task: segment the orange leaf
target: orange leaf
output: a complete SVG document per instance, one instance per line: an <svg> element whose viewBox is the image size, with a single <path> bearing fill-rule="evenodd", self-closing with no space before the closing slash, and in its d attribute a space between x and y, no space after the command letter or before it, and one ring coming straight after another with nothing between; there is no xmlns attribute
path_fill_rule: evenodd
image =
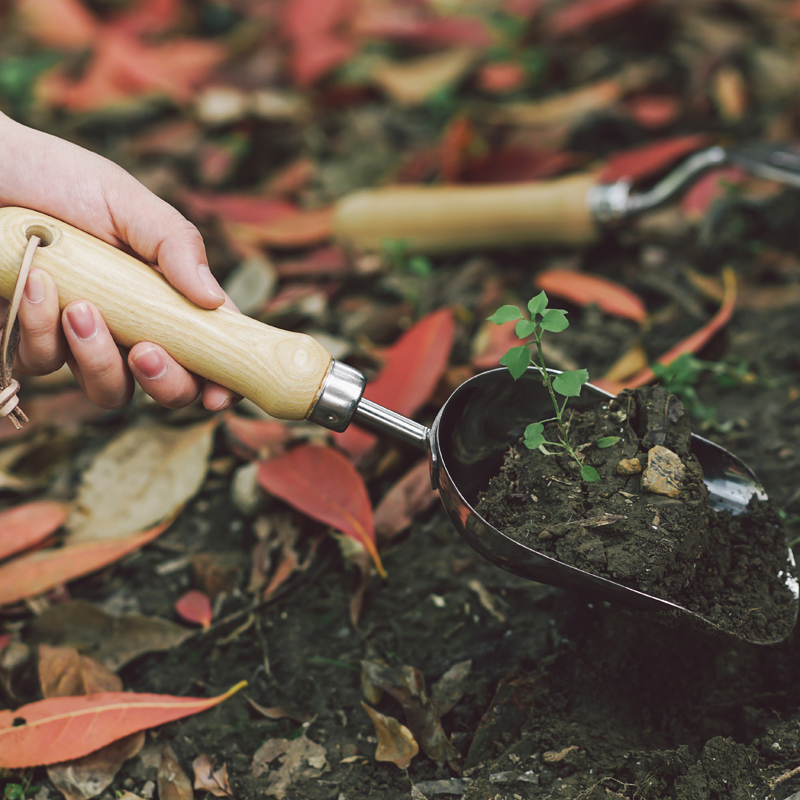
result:
<svg viewBox="0 0 800 800"><path fill-rule="evenodd" d="M348 458L333 448L309 444L298 447L259 464L258 481L262 487L310 517L331 526L359 544L371 555L381 576L386 577L375 546L374 522L372 508L364 481Z"/></svg>
<svg viewBox="0 0 800 800"><path fill-rule="evenodd" d="M48 536L65 522L68 514L68 507L64 504L51 501L40 501L30 503L0 512L0 560L14 554L28 549Z"/></svg>
<svg viewBox="0 0 800 800"><path fill-rule="evenodd" d="M565 299L580 306L595 304L607 313L639 322L643 321L647 314L643 301L635 294L626 288L607 279L598 276L566 270L547 270L537 274L535 278L536 286L551 295Z"/></svg>
<svg viewBox="0 0 800 800"><path fill-rule="evenodd" d="M305 247L322 243L332 238L333 232L332 224L333 208L324 208L310 211L298 211L283 216L261 226L254 233L257 242L262 245L279 248L288 248Z"/></svg>
<svg viewBox="0 0 800 800"><path fill-rule="evenodd" d="M213 612L209 598L205 593L197 590L191 590L182 595L175 604L175 611L186 621L201 625L205 631L209 628L213 616Z"/></svg>
<svg viewBox="0 0 800 800"><path fill-rule="evenodd" d="M183 191L179 197L185 206L189 216L203 220L209 217L216 217L227 222L253 225L266 224L287 215L297 213L296 206L285 200L268 197L238 194L217 194L209 192L201 192Z"/></svg>
<svg viewBox="0 0 800 800"><path fill-rule="evenodd" d="M406 416L411 416L429 400L447 366L455 332L455 323L451 309L445 308L436 311L422 318L391 347L385 351L383 367L375 380L367 386L364 396L368 399ZM335 442L353 456L363 455L375 441L374 435L351 426L344 433L335 435Z"/></svg>
<svg viewBox="0 0 800 800"><path fill-rule="evenodd" d="M210 698L177 697L166 695L105 692L73 697L55 697L29 704L13 710L0 711L0 767L15 769L48 764L79 758L127 735L201 712L218 704L245 686L247 682L241 682L222 695Z"/></svg>
<svg viewBox="0 0 800 800"><path fill-rule="evenodd" d="M694 333L673 347L658 359L658 363L667 366L685 353L695 353L702 349L717 332L728 323L733 312L736 302L737 288L735 272L729 267L725 267L722 273L724 290L722 303L714 316L704 325ZM602 379L596 382L597 386L617 395L622 389L640 387L652 381L656 377L649 366L624 382L618 383Z"/></svg>
<svg viewBox="0 0 800 800"><path fill-rule="evenodd" d="M288 427L280 421L274 420L252 419L239 416L233 413L229 413L224 416L225 429L233 441L234 449L245 451L245 457L250 458L256 456L264 458L275 453L290 439L290 433Z"/></svg>
<svg viewBox="0 0 800 800"><path fill-rule="evenodd" d="M705 146L710 138L703 134L694 134L660 141L641 147L619 153L610 158L599 176L600 183L612 183L621 179L632 183L664 170L677 160Z"/></svg>
<svg viewBox="0 0 800 800"><path fill-rule="evenodd" d="M134 551L156 538L172 523L174 517L146 531L123 539L101 540L39 551L26 555L0 566L0 607L39 594L61 584L90 573L117 561L129 553Z"/></svg>

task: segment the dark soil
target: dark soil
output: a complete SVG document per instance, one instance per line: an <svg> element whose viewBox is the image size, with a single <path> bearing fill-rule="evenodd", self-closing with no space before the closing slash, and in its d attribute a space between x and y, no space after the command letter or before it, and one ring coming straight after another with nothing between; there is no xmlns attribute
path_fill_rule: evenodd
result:
<svg viewBox="0 0 800 800"><path fill-rule="evenodd" d="M476 510L496 528L529 547L585 571L675 603L710 620L715 625L751 641L766 642L782 639L793 624L797 605L785 577L793 571L787 557L786 538L780 518L772 505L753 500L745 512L735 515L710 508L701 465L690 451L690 423L681 402L660 385L624 392L615 399L568 415L567 428L571 442L601 477L597 482L582 481L575 461L566 453L548 453L527 448L522 439L509 450L499 473L481 496ZM544 428L547 441L558 441L558 432L554 421ZM594 444L605 437L618 437L617 443L603 449Z"/></svg>

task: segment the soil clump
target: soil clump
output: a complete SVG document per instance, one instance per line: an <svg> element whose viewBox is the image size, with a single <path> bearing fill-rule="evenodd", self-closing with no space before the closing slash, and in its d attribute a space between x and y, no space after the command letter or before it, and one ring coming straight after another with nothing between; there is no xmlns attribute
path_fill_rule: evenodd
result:
<svg viewBox="0 0 800 800"><path fill-rule="evenodd" d="M691 449L691 426L680 401L661 386L625 391L612 400L572 414L567 421L570 439L601 478L594 483L581 480L577 464L566 454L549 454L527 448L521 439L507 453L501 469L480 498L476 509L488 522L512 538L563 563L675 603L712 620L715 625L753 641L779 640L793 623L793 596L784 579L788 569L786 539L778 514L768 502L753 501L741 515L711 508L701 466ZM558 440L554 421L544 426L547 440ZM614 436L618 441L607 447L599 447L597 441Z"/></svg>

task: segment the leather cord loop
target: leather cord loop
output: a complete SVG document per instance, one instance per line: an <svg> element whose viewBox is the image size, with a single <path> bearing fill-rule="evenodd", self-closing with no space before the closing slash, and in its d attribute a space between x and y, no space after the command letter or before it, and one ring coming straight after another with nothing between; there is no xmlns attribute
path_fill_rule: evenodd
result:
<svg viewBox="0 0 800 800"><path fill-rule="evenodd" d="M40 243L40 237L33 235L29 239L15 285L10 305L0 339L0 417L8 416L15 428L20 429L28 419L18 404L19 382L12 377L13 367L19 335L19 321L17 317L27 279L37 247Z"/></svg>

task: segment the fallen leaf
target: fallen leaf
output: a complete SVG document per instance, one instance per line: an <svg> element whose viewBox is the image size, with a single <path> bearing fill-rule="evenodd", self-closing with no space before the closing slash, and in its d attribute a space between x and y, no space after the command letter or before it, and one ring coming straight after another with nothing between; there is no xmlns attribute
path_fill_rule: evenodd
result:
<svg viewBox="0 0 800 800"><path fill-rule="evenodd" d="M292 213L279 216L271 221L260 224L232 223L226 226L227 236L253 245L277 248L294 248L311 246L324 243L333 237L333 207L305 211L296 208Z"/></svg>
<svg viewBox="0 0 800 800"><path fill-rule="evenodd" d="M680 116L682 107L680 99L671 95L642 94L627 99L624 104L630 114L639 125L648 129L658 129L674 123Z"/></svg>
<svg viewBox="0 0 800 800"><path fill-rule="evenodd" d="M101 692L121 692L123 688L121 679L113 672L93 658L81 654L73 647L55 647L47 645L38 645L38 673L42 693L45 698L83 695Z"/></svg>
<svg viewBox="0 0 800 800"><path fill-rule="evenodd" d="M76 388L66 390L53 394L42 394L25 401L25 411L30 421L25 427L26 432L31 430L45 428L50 429L54 428L71 434L77 432L84 423L98 421L113 413L101 408L91 401L83 390ZM2 426L0 430L0 441L13 436L15 432L12 426Z"/></svg>
<svg viewBox="0 0 800 800"><path fill-rule="evenodd" d="M481 18L464 15L445 16L432 14L431 4L401 2L397 3L362 3L358 14L353 23L354 31L362 37L429 46L456 45L470 45L481 48L489 46L493 40L492 32Z"/></svg>
<svg viewBox="0 0 800 800"><path fill-rule="evenodd" d="M267 708L257 703L250 698L245 698L254 709L263 716L269 719L282 719L286 718L291 719L302 724L310 721L314 718L313 715L301 712L281 706L271 707Z"/></svg>
<svg viewBox="0 0 800 800"><path fill-rule="evenodd" d="M193 635L193 631L163 619L135 614L114 617L85 600L72 600L47 609L31 623L30 632L32 641L57 646L71 646L92 657L114 672L144 653L162 651L177 647Z"/></svg>
<svg viewBox="0 0 800 800"><path fill-rule="evenodd" d="M372 72L372 80L401 106L409 106L420 105L438 92L453 85L462 79L472 67L478 55L478 51L472 47L457 47L443 52L420 56L400 62L382 61L375 66Z"/></svg>
<svg viewBox="0 0 800 800"><path fill-rule="evenodd" d="M627 288L608 279L595 275L567 270L554 269L537 273L534 279L536 287L550 295L565 299L579 306L596 305L608 314L640 322L646 319L647 313L644 303L639 296Z"/></svg>
<svg viewBox="0 0 800 800"><path fill-rule="evenodd" d="M429 314L419 320L393 345L383 353L383 365L376 379L367 385L364 397L397 413L410 417L429 400L447 366L455 334L455 322L451 308L443 308ZM343 433L333 435L337 445L355 457L361 456L369 450L376 441L375 435L352 425Z"/></svg>
<svg viewBox="0 0 800 800"><path fill-rule="evenodd" d="M685 353L697 353L722 328L728 323L736 305L737 289L736 275L731 267L725 267L722 272L724 291L722 303L712 318L703 326L657 359L657 363L667 366L679 357ZM616 395L625 388L636 388L645 385L655 379L653 371L648 367L619 383L603 379L596 382L598 386Z"/></svg>
<svg viewBox="0 0 800 800"><path fill-rule="evenodd" d="M195 590L190 590L181 596L175 603L175 611L184 620L191 623L198 624L205 630L209 629L213 616L213 612L209 598L205 593Z"/></svg>
<svg viewBox="0 0 800 800"><path fill-rule="evenodd" d="M289 201L272 197L238 194L218 194L207 192L198 192L186 190L180 194L181 204L185 207L187 215L194 220L203 221L210 218L214 218L230 223L239 223L247 225L260 225L269 223L284 216L297 213L297 207Z"/></svg>
<svg viewBox="0 0 800 800"><path fill-rule="evenodd" d="M331 447L307 444L299 446L266 461L260 462L258 476L259 483L264 489L310 517L331 526L351 539L372 556L379 573L385 576L376 548L372 508L364 481L348 458Z"/></svg>
<svg viewBox="0 0 800 800"><path fill-rule="evenodd" d="M277 265L278 275L283 279L308 277L340 275L349 271L350 267L349 259L344 249L336 245L331 245L317 248L303 258L284 261Z"/></svg>
<svg viewBox="0 0 800 800"><path fill-rule="evenodd" d="M448 739L443 730L435 702L428 693L422 673L417 669L407 665L391 666L374 661L364 661L362 665L367 679L393 696L403 706L408 727L426 755L436 761L458 764L462 757Z"/></svg>
<svg viewBox="0 0 800 800"><path fill-rule="evenodd" d="M131 536L105 541L92 541L39 551L24 555L0 566L0 606L16 602L22 599L35 596L64 583L88 574L117 561L158 537L173 522L172 518L146 531Z"/></svg>
<svg viewBox="0 0 800 800"><path fill-rule="evenodd" d="M215 771L211 759L206 755L200 755L193 761L192 766L194 777L194 788L210 793L217 797L233 797L228 778L226 765Z"/></svg>
<svg viewBox="0 0 800 800"><path fill-rule="evenodd" d="M134 426L112 440L95 458L84 474L67 527L69 531L66 540L70 544L126 537L176 513L201 487L205 478L215 430L218 420L213 418L198 425L182 429L153 424Z"/></svg>
<svg viewBox="0 0 800 800"><path fill-rule="evenodd" d="M67 520L68 508L66 504L53 501L36 501L2 511L0 511L0 561L16 553L29 549L49 536Z"/></svg>
<svg viewBox="0 0 800 800"><path fill-rule="evenodd" d="M255 778L267 774L267 783L266 794L275 796L278 800L282 800L293 783L298 781L319 778L327 767L327 750L304 735L290 741L283 739L271 739L259 747L252 759L251 776ZM276 759L280 759L280 765L276 770L268 765Z"/></svg>
<svg viewBox="0 0 800 800"><path fill-rule="evenodd" d="M543 760L547 763L557 763L561 761L571 752L578 750L580 749L577 745L573 745L564 748L559 751L546 751L542 754Z"/></svg>
<svg viewBox="0 0 800 800"><path fill-rule="evenodd" d="M645 4L651 0L572 0L574 1L560 7L550 16L547 26L548 31L557 36L561 36L580 33L592 26L603 22L609 19L629 12Z"/></svg>
<svg viewBox="0 0 800 800"><path fill-rule="evenodd" d="M454 665L444 673L441 677L431 688L431 693L436 704L440 717L454 708L463 695L472 667L472 660L465 660Z"/></svg>
<svg viewBox="0 0 800 800"><path fill-rule="evenodd" d="M232 412L227 412L224 417L224 427L230 438L235 451L247 458L266 458L281 451L283 447L289 440L291 435L288 427L282 422L275 420L252 419L240 416Z"/></svg>
<svg viewBox="0 0 800 800"><path fill-rule="evenodd" d="M158 768L157 779L158 794L159 800L193 800L194 795L191 781L181 767L171 747L165 745L162 749L162 757Z"/></svg>
<svg viewBox="0 0 800 800"><path fill-rule="evenodd" d="M731 166L712 170L699 178L687 191L681 200L680 207L688 219L697 222L704 218L714 202L730 193L731 188L740 185L751 177L741 167Z"/></svg>
<svg viewBox="0 0 800 800"><path fill-rule="evenodd" d="M80 0L17 0L15 6L24 30L37 41L48 47L70 50L80 50L90 46L95 39L99 26L93 15Z"/></svg>
<svg viewBox="0 0 800 800"><path fill-rule="evenodd" d="M375 761L388 761L393 763L401 769L407 769L414 757L419 751L419 747L410 730L394 718L380 713L362 701L362 706L372 721L378 741L375 756Z"/></svg>
<svg viewBox="0 0 800 800"><path fill-rule="evenodd" d="M239 263L236 268L229 273L224 282L223 289L231 300L243 314L252 316L262 308L275 292L278 277L277 272L271 261L257 248L253 248L252 252Z"/></svg>
<svg viewBox="0 0 800 800"><path fill-rule="evenodd" d="M0 711L0 767L17 769L48 764L81 757L124 736L201 712L223 701L247 684L243 681L220 696L209 698L177 697L167 695L141 694L122 692L105 692L77 697L58 697L35 702L13 710Z"/></svg>
<svg viewBox="0 0 800 800"><path fill-rule="evenodd" d="M744 78L740 70L730 64L725 64L716 70L711 80L710 93L721 117L726 123L737 123L742 121L748 112L748 89Z"/></svg>
<svg viewBox="0 0 800 800"><path fill-rule="evenodd" d="M438 491L431 487L430 466L427 459L422 459L386 492L375 509L375 529L377 538L390 539L407 528L416 516L429 508L438 498Z"/></svg>
<svg viewBox="0 0 800 800"><path fill-rule="evenodd" d="M477 85L484 92L496 94L503 94L519 89L528 82L528 75L522 66L514 61L491 62L482 66L477 76Z"/></svg>
<svg viewBox="0 0 800 800"><path fill-rule="evenodd" d="M500 149L492 151L482 156L470 158L463 166L460 177L463 182L472 183L515 183L539 180L557 175L578 164L580 159L575 155L564 151L553 151L518 145L508 145Z"/></svg>
<svg viewBox="0 0 800 800"><path fill-rule="evenodd" d="M711 139L705 134L693 134L660 141L619 153L610 157L599 175L599 182L604 183L612 183L620 180L632 183L663 171L678 160L706 146Z"/></svg>

